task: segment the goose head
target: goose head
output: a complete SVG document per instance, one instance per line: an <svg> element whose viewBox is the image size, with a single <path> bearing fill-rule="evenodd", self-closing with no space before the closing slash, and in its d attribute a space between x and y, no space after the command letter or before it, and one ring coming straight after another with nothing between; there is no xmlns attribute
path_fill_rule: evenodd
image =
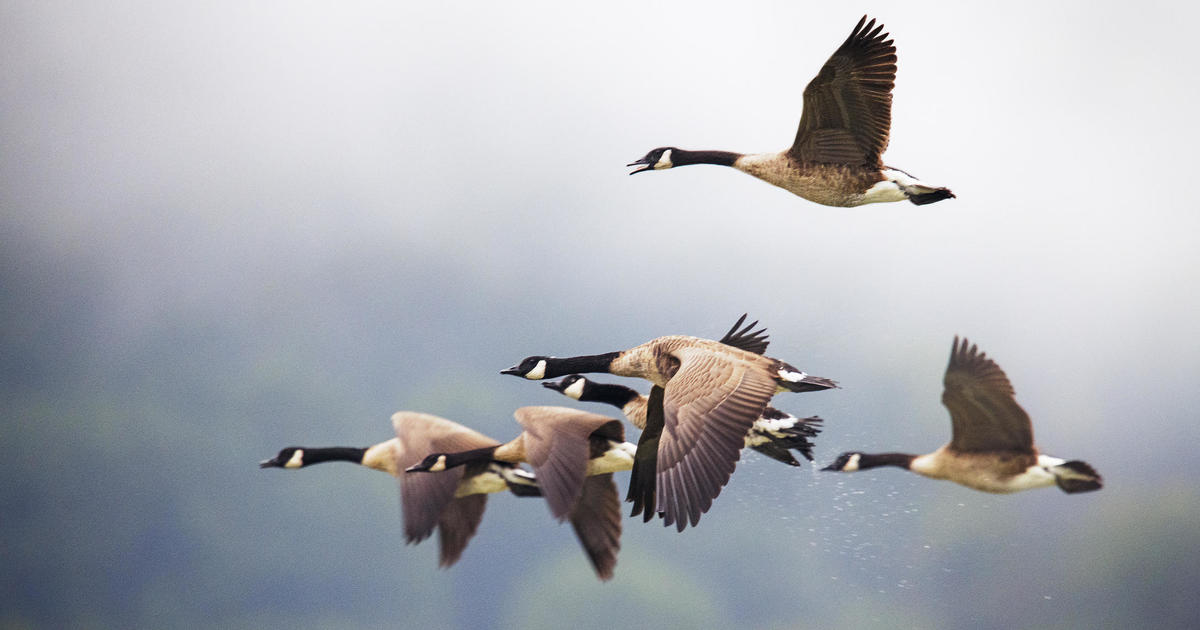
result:
<svg viewBox="0 0 1200 630"><path fill-rule="evenodd" d="M300 468L306 465L304 458L304 449L300 447L288 447L283 449L273 458L261 461L259 464L260 468L268 468L272 467L287 468Z"/></svg>
<svg viewBox="0 0 1200 630"><path fill-rule="evenodd" d="M447 466L447 456L443 453L435 453L427 456L420 462L406 469L405 472L440 472L446 470Z"/></svg>
<svg viewBox="0 0 1200 630"><path fill-rule="evenodd" d="M542 383L543 387L556 391L575 400L581 400L585 394L590 382L586 377L578 374L571 374L558 381L548 382Z"/></svg>
<svg viewBox="0 0 1200 630"><path fill-rule="evenodd" d="M829 471L852 472L859 470L860 461L863 455L861 452L845 452L838 456L838 458L829 466L822 468L823 471Z"/></svg>
<svg viewBox="0 0 1200 630"><path fill-rule="evenodd" d="M519 376L531 380L539 380L546 377L546 371L548 362L552 357L538 356L532 356L524 359L516 365L500 372L504 374Z"/></svg>
<svg viewBox="0 0 1200 630"><path fill-rule="evenodd" d="M638 160L627 165L628 166L638 166L638 168L630 172L630 175L650 170L662 170L671 168L675 165L672 161L672 154L679 150L673 147L661 147L652 150L643 157Z"/></svg>

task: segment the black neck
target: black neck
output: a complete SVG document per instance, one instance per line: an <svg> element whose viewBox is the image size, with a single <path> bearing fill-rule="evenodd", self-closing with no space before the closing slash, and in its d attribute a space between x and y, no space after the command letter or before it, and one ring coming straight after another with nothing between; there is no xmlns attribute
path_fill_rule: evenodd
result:
<svg viewBox="0 0 1200 630"><path fill-rule="evenodd" d="M445 466L447 469L470 464L491 462L492 458L497 446L488 447L455 453L446 454Z"/></svg>
<svg viewBox="0 0 1200 630"><path fill-rule="evenodd" d="M628 387L617 384L594 383L589 381L588 385L584 389L583 394L580 398L581 401L605 403L621 409L626 405L640 396L638 392Z"/></svg>
<svg viewBox="0 0 1200 630"><path fill-rule="evenodd" d="M881 453L877 454L862 454L857 465L860 470L886 466L893 466L908 469L916 456L911 454L899 453Z"/></svg>
<svg viewBox="0 0 1200 630"><path fill-rule="evenodd" d="M344 461L357 464L361 464L368 448L342 447L322 447L320 448L303 448L303 462L304 466L333 461Z"/></svg>
<svg viewBox="0 0 1200 630"><path fill-rule="evenodd" d="M551 358L547 360L546 372L542 378L551 378L578 373L585 373L608 372L612 361L619 356L620 352L612 352L604 354L579 356L567 358Z"/></svg>
<svg viewBox="0 0 1200 630"><path fill-rule="evenodd" d="M677 149L671 152L670 160L674 166L680 166L696 164L709 164L727 166L733 166L734 162L743 154L733 152L709 150L691 151Z"/></svg>

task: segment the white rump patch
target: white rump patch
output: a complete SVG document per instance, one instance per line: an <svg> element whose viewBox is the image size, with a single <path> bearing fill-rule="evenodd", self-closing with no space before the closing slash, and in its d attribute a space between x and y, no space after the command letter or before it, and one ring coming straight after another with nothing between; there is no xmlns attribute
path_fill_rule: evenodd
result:
<svg viewBox="0 0 1200 630"><path fill-rule="evenodd" d="M789 414L782 418L773 419L759 418L754 422L753 429L765 432L779 437L778 432L784 429L789 429L795 426L798 420L795 416Z"/></svg>
<svg viewBox="0 0 1200 630"><path fill-rule="evenodd" d="M783 368L778 371L779 378L786 381L795 383L796 382L800 382L808 376L805 372L801 372L785 371Z"/></svg>
<svg viewBox="0 0 1200 630"><path fill-rule="evenodd" d="M886 179L876 183L863 194L861 204L871 203L904 201L908 198L904 191L902 186L895 181ZM885 178L895 171L884 171Z"/></svg>
<svg viewBox="0 0 1200 630"><path fill-rule="evenodd" d="M931 192L934 188L922 182L902 171L891 169L882 169L881 174L885 177L885 181L894 182L900 188L919 187L929 189L921 192ZM879 182L876 187L886 182Z"/></svg>
<svg viewBox="0 0 1200 630"><path fill-rule="evenodd" d="M861 203L890 202L906 200L909 195L930 193L936 191L938 187L930 185L917 179L902 171L886 168L881 170L881 174L885 179L875 184L863 194Z"/></svg>
<svg viewBox="0 0 1200 630"><path fill-rule="evenodd" d="M1052 468L1064 464L1066 460L1054 457L1039 454L1037 465L1046 468Z"/></svg>
<svg viewBox="0 0 1200 630"><path fill-rule="evenodd" d="M585 386L585 379L582 378L578 379L568 387L562 391L564 395L576 400L580 400Z"/></svg>
<svg viewBox="0 0 1200 630"><path fill-rule="evenodd" d="M299 468L303 466L303 457L304 453L303 449L296 449L292 456L284 466L284 468Z"/></svg>
<svg viewBox="0 0 1200 630"><path fill-rule="evenodd" d="M492 466L499 469L501 474L505 479L516 483L527 482L531 483L536 482L536 476L526 470L519 468L500 467L493 463Z"/></svg>

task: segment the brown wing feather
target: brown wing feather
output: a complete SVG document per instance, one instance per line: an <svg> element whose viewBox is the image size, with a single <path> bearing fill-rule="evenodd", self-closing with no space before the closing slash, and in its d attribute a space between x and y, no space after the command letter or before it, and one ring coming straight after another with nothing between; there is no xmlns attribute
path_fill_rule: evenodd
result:
<svg viewBox="0 0 1200 630"><path fill-rule="evenodd" d="M674 524L681 532L689 521L694 526L727 482L735 467L744 444L744 437L775 392L776 384L764 366L725 354L702 350L694 351L686 348L676 353L681 362L679 370L666 386L664 400L665 422L658 449L657 470L657 501L666 525Z"/></svg>
<svg viewBox="0 0 1200 630"><path fill-rule="evenodd" d="M457 452L497 445L496 441L482 434L444 418L416 412L398 412L392 416L394 429L400 445L395 454L397 469L402 471L420 462L426 455L436 452ZM416 543L428 537L441 520L445 511L454 499L454 493L465 472L462 466L447 471L432 473L401 473L399 479L406 543ZM473 525L459 549L459 553L474 530Z"/></svg>
<svg viewBox="0 0 1200 630"><path fill-rule="evenodd" d="M438 535L440 546L439 567L448 567L457 562L470 539L473 537L481 521L486 505L486 495L478 494L451 500L442 512L438 522ZM424 475L428 473L412 473Z"/></svg>
<svg viewBox="0 0 1200 630"><path fill-rule="evenodd" d="M589 435L600 430L607 437L615 432L623 441L623 429L618 421L602 415L564 407L534 406L518 408L514 415L525 430L524 441L527 459L537 475L544 496L553 515L560 520L566 519L579 498L584 483L589 455Z"/></svg>
<svg viewBox="0 0 1200 630"><path fill-rule="evenodd" d="M620 501L612 473L588 477L584 482L580 499L570 511L570 521L575 532L598 576L603 580L611 579L620 547L621 525Z"/></svg>
<svg viewBox="0 0 1200 630"><path fill-rule="evenodd" d="M943 403L950 412L953 436L949 446L953 451L966 452L1007 451L1014 452L1033 452L1033 433L1030 418L1015 400L1013 387L999 366L965 339L960 342L956 336L944 380Z"/></svg>
<svg viewBox="0 0 1200 630"><path fill-rule="evenodd" d="M752 329L759 324L757 320L742 327L748 314L743 314L724 336L718 342L763 356L769 344L769 337L765 327L756 331Z"/></svg>
<svg viewBox="0 0 1200 630"><path fill-rule="evenodd" d="M803 162L830 163L882 167L881 155L887 147L890 130L892 92L896 71L895 48L887 33L882 32L883 27L864 16L844 43L836 50L817 75L805 88L803 111L795 141L789 152L793 159Z"/></svg>

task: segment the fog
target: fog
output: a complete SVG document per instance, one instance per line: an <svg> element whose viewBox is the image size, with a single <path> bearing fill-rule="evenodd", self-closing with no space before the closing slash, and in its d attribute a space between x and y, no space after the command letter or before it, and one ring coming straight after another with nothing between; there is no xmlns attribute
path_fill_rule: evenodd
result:
<svg viewBox="0 0 1200 630"><path fill-rule="evenodd" d="M1200 613L1190 598L1200 584L1198 461L1200 224L1191 187L1198 77L1187 31L1199 12L1188 4L1009 3L1001 7L880 4L612 2L581 9L569 3L132 3L7 2L0 6L0 400L4 400L0 496L0 627L722 627L1198 627ZM404 546L393 480L347 465L261 472L255 464L285 446L366 445L391 438L390 414L403 408L446 416L502 440L516 435L515 407L569 402L535 384L497 374L528 354L575 355L623 349L667 333L719 337L744 311L771 330L770 355L841 383L843 390L776 397L780 409L827 419L813 467L789 468L750 453L699 526L681 533L627 518L615 580L599 584L570 533L538 501L493 496L479 532L456 567L436 570L436 544ZM625 165L656 146L772 152L791 144L806 84L865 11L888 26L899 56L888 163L955 191L957 200L828 209L724 168L701 166L629 177ZM1106 477L1103 491L1070 497L1054 489L997 497L887 469L843 476L816 470L847 449L930 452L950 437L940 383L954 334L968 336L1005 369L1046 453L1089 461Z"/></svg>

